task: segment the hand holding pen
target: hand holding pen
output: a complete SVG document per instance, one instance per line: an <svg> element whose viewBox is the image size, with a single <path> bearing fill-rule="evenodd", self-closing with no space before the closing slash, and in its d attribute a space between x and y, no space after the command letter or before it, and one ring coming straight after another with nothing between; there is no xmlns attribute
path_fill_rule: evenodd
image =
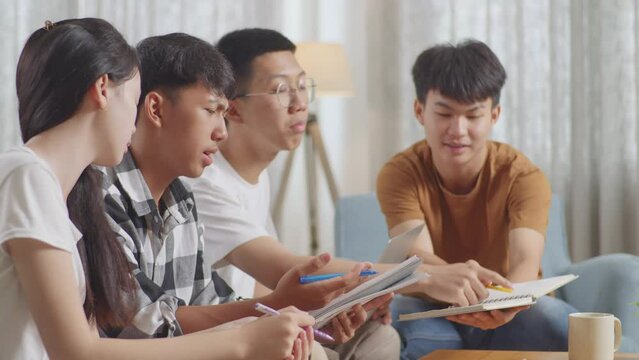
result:
<svg viewBox="0 0 639 360"><path fill-rule="evenodd" d="M346 275L345 273L329 273L331 274L308 275L303 275L299 277L300 284L306 284L318 281L328 280L333 278ZM361 277L365 277L375 275L379 273L374 270L362 270L359 275Z"/></svg>
<svg viewBox="0 0 639 360"><path fill-rule="evenodd" d="M293 305L303 311L307 311L321 308L337 297L361 283L360 273L364 270L370 267L370 264L360 263L353 266L351 270L347 272L342 276L336 276L326 280L313 282L304 284L300 284L300 277L322 272L326 272L325 268L331 259L330 255L326 253L314 257L301 264L296 265L284 274L278 281L273 293L270 296L275 300L271 303L278 304L282 304Z"/></svg>
<svg viewBox="0 0 639 360"><path fill-rule="evenodd" d="M255 310L264 314L271 316L276 316L280 314L278 311L260 303L256 303L255 306ZM313 329L314 336L320 339L327 341L334 342L335 340L329 335L319 330L315 329Z"/></svg>

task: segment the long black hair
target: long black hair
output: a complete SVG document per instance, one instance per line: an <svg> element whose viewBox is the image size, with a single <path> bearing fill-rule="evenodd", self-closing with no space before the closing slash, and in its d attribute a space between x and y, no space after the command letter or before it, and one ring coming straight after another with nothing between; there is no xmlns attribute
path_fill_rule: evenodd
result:
<svg viewBox="0 0 639 360"><path fill-rule="evenodd" d="M44 28L36 30L28 39L20 56L17 68L16 83L22 140L26 142L33 137L66 121L77 111L87 92L97 79L106 74L113 83L119 84L131 79L136 73L140 65L135 51L112 25L101 19L85 18L64 20L54 24L47 22ZM98 170L89 165L82 173L66 200L70 218L82 233L82 239L77 245L83 261L87 284L87 290L84 310L88 319L95 320L100 327L113 327L124 326L130 322L133 312L134 283L129 273L129 266L123 251L105 217L102 193L102 176Z"/></svg>

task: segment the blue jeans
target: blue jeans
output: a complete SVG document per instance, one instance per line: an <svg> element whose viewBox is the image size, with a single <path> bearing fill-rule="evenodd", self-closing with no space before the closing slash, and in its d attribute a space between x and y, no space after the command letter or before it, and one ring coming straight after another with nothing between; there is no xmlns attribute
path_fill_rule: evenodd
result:
<svg viewBox="0 0 639 360"><path fill-rule="evenodd" d="M512 321L498 328L486 331L473 327L459 324L449 321L444 318L426 319L398 322L398 314L431 310L442 307L412 297L396 296L391 305L393 320L393 325L397 330L402 340L402 359L417 359L439 349L479 349L502 350L557 351L567 351L568 343L568 314L578 311L561 300L546 296L539 299L537 303L527 310L522 311L516 315Z"/></svg>

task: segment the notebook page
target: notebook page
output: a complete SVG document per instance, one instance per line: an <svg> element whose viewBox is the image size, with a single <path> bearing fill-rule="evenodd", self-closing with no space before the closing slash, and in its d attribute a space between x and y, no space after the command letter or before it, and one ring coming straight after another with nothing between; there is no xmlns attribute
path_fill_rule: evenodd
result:
<svg viewBox="0 0 639 360"><path fill-rule="evenodd" d="M403 280L413 275L422 262L420 258L414 256L397 265L393 269L375 276L359 285L350 291L336 298L321 309L314 310L309 312L315 319L324 318L328 313L330 317L334 316L336 309L340 309L346 304L352 304L357 303L361 299L380 292L398 283L403 283ZM405 282L404 286L409 285Z"/></svg>
<svg viewBox="0 0 639 360"><path fill-rule="evenodd" d="M330 311L325 311L320 314L313 316L317 318L314 327L318 329L327 324L333 317L342 312L348 310L357 304L362 304L380 296L403 288L412 284L428 276L428 274L417 272L409 276L380 291L359 298L355 298L348 302L332 308ZM313 315L313 311L309 313Z"/></svg>
<svg viewBox="0 0 639 360"><path fill-rule="evenodd" d="M576 279L578 276L571 274L566 275L525 282L517 283L513 284L513 293L508 293L491 289L489 289L489 297L483 302L492 302L519 295L531 296L537 298L549 293Z"/></svg>

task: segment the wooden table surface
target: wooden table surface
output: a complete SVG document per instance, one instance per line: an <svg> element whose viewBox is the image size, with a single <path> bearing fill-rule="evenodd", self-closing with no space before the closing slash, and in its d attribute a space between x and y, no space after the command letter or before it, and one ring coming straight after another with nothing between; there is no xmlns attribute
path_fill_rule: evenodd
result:
<svg viewBox="0 0 639 360"><path fill-rule="evenodd" d="M439 350L419 359L422 360L568 360L568 352L544 352L522 351L468 350ZM639 354L617 353L614 359L632 359L639 360Z"/></svg>

